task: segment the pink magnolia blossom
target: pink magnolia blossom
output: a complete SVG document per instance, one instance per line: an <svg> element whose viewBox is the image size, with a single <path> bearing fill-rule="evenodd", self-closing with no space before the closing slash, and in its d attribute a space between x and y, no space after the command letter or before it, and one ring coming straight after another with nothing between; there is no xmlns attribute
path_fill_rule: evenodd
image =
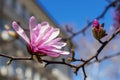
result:
<svg viewBox="0 0 120 80"><path fill-rule="evenodd" d="M114 20L120 22L120 11L115 11Z"/></svg>
<svg viewBox="0 0 120 80"><path fill-rule="evenodd" d="M115 11L114 19L115 21L113 25L116 30L120 27L120 11Z"/></svg>
<svg viewBox="0 0 120 80"><path fill-rule="evenodd" d="M114 11L113 18L114 22L112 26L110 28L110 32L113 33L119 28L120 28L120 10L115 9L117 10Z"/></svg>
<svg viewBox="0 0 120 80"><path fill-rule="evenodd" d="M61 54L64 55L68 55L69 53L68 51L64 51L60 50L67 44L65 42L61 42L61 38L60 37L56 37L59 35L60 31L58 28L54 28L51 26L50 26L48 22L43 22L40 24L41 23L37 24L36 25L36 20L34 16L32 16L29 21L30 38L30 40L27 36L25 32L17 22L13 21L12 26L19 35L26 41L28 49L29 52L33 54L39 54L53 57L57 57L61 55Z"/></svg>

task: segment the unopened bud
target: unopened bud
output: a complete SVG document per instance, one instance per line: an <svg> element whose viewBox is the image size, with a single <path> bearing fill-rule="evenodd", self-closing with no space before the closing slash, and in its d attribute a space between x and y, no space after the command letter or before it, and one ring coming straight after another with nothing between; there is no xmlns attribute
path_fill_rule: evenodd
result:
<svg viewBox="0 0 120 80"><path fill-rule="evenodd" d="M108 34L106 32L104 29L104 25L101 25L100 27L98 20L95 19L93 23L93 25L92 32L94 37L98 40L99 40Z"/></svg>

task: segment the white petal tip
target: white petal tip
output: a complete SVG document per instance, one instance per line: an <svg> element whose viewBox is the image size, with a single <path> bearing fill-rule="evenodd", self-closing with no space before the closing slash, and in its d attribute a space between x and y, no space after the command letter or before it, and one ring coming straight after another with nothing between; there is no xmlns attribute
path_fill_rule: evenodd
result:
<svg viewBox="0 0 120 80"><path fill-rule="evenodd" d="M12 22L12 26L14 26L18 24L16 23L18 22L14 21Z"/></svg>
<svg viewBox="0 0 120 80"><path fill-rule="evenodd" d="M60 54L65 55L69 55L71 53L67 51L64 51Z"/></svg>
<svg viewBox="0 0 120 80"><path fill-rule="evenodd" d="M31 20L36 18L33 16L30 17Z"/></svg>
<svg viewBox="0 0 120 80"><path fill-rule="evenodd" d="M17 22L15 21L12 22L12 27L17 31L19 28L19 26Z"/></svg>

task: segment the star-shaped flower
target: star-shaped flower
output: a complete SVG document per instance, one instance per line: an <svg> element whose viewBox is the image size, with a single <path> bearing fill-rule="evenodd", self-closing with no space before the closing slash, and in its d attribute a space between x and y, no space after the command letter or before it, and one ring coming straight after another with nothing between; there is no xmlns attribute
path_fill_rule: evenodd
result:
<svg viewBox="0 0 120 80"><path fill-rule="evenodd" d="M29 39L25 32L21 27L16 21L13 21L12 26L17 33L26 41L28 50L31 54L37 54L49 56L53 57L57 57L61 55L61 54L63 55L67 55L70 53L67 51L60 50L67 44L64 42L62 42L60 37L56 37L59 35L60 31L58 28L54 28L51 26L50 26L48 22L44 22L37 24L36 25L36 20L34 16L32 16L29 21L29 23L30 37Z"/></svg>

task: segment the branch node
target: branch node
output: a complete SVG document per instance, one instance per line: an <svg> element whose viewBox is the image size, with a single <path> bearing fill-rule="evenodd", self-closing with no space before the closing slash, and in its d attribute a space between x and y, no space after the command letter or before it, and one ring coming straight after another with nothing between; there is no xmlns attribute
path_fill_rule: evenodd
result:
<svg viewBox="0 0 120 80"><path fill-rule="evenodd" d="M71 54L72 54L71 58L67 58L69 59L67 60L71 62L77 60L73 57L75 57L75 53L74 49L71 49Z"/></svg>
<svg viewBox="0 0 120 80"><path fill-rule="evenodd" d="M46 63L44 67L46 68L47 67L49 63Z"/></svg>
<svg viewBox="0 0 120 80"><path fill-rule="evenodd" d="M95 58L97 62L100 62L97 56Z"/></svg>
<svg viewBox="0 0 120 80"><path fill-rule="evenodd" d="M85 62L87 62L85 60L81 59L80 60L80 61Z"/></svg>
<svg viewBox="0 0 120 80"><path fill-rule="evenodd" d="M66 60L72 62L73 60L73 58L69 58Z"/></svg>
<svg viewBox="0 0 120 80"><path fill-rule="evenodd" d="M6 63L8 65L10 65L13 60L11 57Z"/></svg>
<svg viewBox="0 0 120 80"><path fill-rule="evenodd" d="M79 68L80 67L75 67L74 70L74 72L77 76Z"/></svg>
<svg viewBox="0 0 120 80"><path fill-rule="evenodd" d="M32 55L32 58L36 61L42 63L42 60L40 55Z"/></svg>
<svg viewBox="0 0 120 80"><path fill-rule="evenodd" d="M103 44L105 43L100 40L99 41L98 39L99 43Z"/></svg>
<svg viewBox="0 0 120 80"><path fill-rule="evenodd" d="M76 76L78 73L77 74L78 69L76 68L74 68L74 72Z"/></svg>

